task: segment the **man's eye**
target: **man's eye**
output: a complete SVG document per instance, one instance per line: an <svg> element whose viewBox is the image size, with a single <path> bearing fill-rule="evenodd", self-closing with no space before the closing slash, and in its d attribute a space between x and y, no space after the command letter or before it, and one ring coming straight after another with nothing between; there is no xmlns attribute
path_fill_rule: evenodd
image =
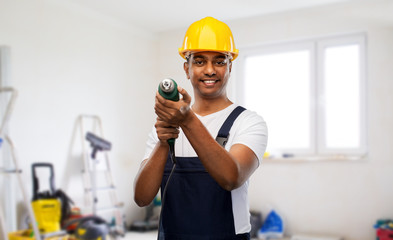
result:
<svg viewBox="0 0 393 240"><path fill-rule="evenodd" d="M227 62L224 60L222 61L217 61L216 60L215 65L222 66L226 65Z"/></svg>
<svg viewBox="0 0 393 240"><path fill-rule="evenodd" d="M194 60L194 64L198 65L202 65L204 62L201 60Z"/></svg>

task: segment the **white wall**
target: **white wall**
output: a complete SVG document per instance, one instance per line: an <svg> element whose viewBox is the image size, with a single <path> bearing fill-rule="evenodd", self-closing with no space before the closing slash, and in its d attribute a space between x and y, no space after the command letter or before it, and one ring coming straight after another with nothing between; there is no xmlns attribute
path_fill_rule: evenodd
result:
<svg viewBox="0 0 393 240"><path fill-rule="evenodd" d="M374 223L378 218L393 218L393 193L391 185L393 181L393 154L392 150L393 136L393 69L390 65L393 61L393 1L370 1L356 4L350 3L277 14L227 22L232 29L239 52L246 47L279 41L287 41L320 36L329 36L343 33L366 32L368 36L368 87L367 92L368 116L369 154L366 160L353 162L347 161L322 162L278 163L265 161L253 176L250 187L251 209L260 210L266 215L270 205L279 211L286 220L286 234L303 233L317 233L340 236L348 240L363 240L375 238ZM180 46L186 29L164 33L160 37L161 62L160 67L161 75L170 74L184 84L187 90L191 90L181 69L182 60L173 50ZM242 81L233 74L230 81ZM236 71L236 61L233 69Z"/></svg>
<svg viewBox="0 0 393 240"><path fill-rule="evenodd" d="M82 8L63 4L59 1L0 0L0 45L10 46L11 52L11 67L10 72L12 86L18 90L19 94L10 127L11 135L17 147L24 178L30 195L32 189L30 167L32 162L51 162L55 164L56 186L67 192L72 198L80 203L82 196L81 162L79 153L70 152L74 124L78 114L96 114L102 118L105 138L111 141L113 145L110 157L120 200L124 202L128 220L140 215L143 211L136 207L132 198L132 188L133 180L144 152L145 141L154 121L153 103L156 90L159 82L156 69L157 63L154 57L158 50L156 37L152 34L131 26L126 26L114 20ZM21 194L15 189L16 199L20 199ZM7 194L1 194L3 199Z"/></svg>
<svg viewBox="0 0 393 240"><path fill-rule="evenodd" d="M132 199L132 188L133 180L144 152L144 142L154 122L153 101L159 78L172 77L190 92L192 88L186 80L182 67L182 60L177 53L177 48L181 45L186 28L160 34L159 40L150 34L87 10L49 0L0 0L0 45L11 46L11 80L19 95L11 125L12 136L18 148L27 188L31 191L30 165L34 162L47 161L55 163L56 184L74 198L80 199L81 186L80 171L81 166L77 156L69 152L74 122L77 116L82 113L98 114L103 118L105 137L115 145L110 155L120 198L124 202L128 221L135 220L143 214L143 209L137 208ZM391 0L335 5L228 22L232 29L239 49L264 43L352 32L365 31L368 35L368 100L369 156L365 161L357 162L278 163L264 162L252 178L250 189L251 207L265 212L269 204L280 210L286 221L286 232L290 234L300 232L333 234L343 236L347 240L365 240L374 238L373 224L377 218L393 217L393 192L390 184L393 180L393 154L392 150L393 116L393 69L390 65L393 61L393 6ZM241 81L234 74L231 81Z"/></svg>

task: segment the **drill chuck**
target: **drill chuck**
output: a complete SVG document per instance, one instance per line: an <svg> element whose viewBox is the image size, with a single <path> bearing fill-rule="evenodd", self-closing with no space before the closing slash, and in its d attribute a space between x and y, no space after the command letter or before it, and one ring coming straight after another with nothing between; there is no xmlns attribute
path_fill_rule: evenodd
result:
<svg viewBox="0 0 393 240"><path fill-rule="evenodd" d="M159 94L165 98L166 99L174 101L178 101L179 99L179 95L176 82L173 79L167 78L163 80L162 80L158 88Z"/></svg>
<svg viewBox="0 0 393 240"><path fill-rule="evenodd" d="M170 79L165 79L161 82L161 86L160 86L163 92L164 91L165 93L169 93L173 91L174 89L174 85L172 80Z"/></svg>

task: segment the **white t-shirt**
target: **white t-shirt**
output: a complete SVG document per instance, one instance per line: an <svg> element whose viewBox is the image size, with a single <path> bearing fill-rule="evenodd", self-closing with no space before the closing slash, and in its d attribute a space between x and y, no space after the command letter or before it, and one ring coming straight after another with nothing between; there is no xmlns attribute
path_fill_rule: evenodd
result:
<svg viewBox="0 0 393 240"><path fill-rule="evenodd" d="M267 141L267 127L263 118L256 113L249 110L245 110L236 119L230 131L227 143L224 148L228 151L235 144L242 144L250 148L255 153L260 163L266 149ZM251 231L248 194L249 179L240 187L231 191L234 222L236 234L245 233ZM221 126L230 114L238 105L232 104L226 108L217 112L204 116L197 116L207 129L214 139L215 139ZM176 139L175 148L175 155L181 157L197 157L196 153L182 130L180 129L179 137ZM148 158L159 140L154 126L148 138L144 159Z"/></svg>

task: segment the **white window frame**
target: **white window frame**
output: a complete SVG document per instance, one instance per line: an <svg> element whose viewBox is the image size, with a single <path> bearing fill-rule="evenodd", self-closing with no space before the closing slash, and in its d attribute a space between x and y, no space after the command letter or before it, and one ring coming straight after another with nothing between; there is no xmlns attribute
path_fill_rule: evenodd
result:
<svg viewBox="0 0 393 240"><path fill-rule="evenodd" d="M310 57L310 95L311 99L310 114L310 135L311 144L309 149L280 149L286 153L290 153L301 158L320 159L330 158L351 159L357 159L365 157L367 153L367 123L366 72L366 33L355 33L336 36L324 37L294 41L267 44L240 49L241 53L239 56L236 76L238 80L234 84L234 91L237 102L244 105L245 101L244 97L248 93L245 93L243 80L245 76L245 68L246 58L260 55L301 50L308 50L311 52ZM326 147L325 138L325 124L324 120L325 108L322 100L324 91L323 87L324 75L324 51L327 47L351 45L356 43L359 47L359 70L359 80L360 88L359 92L360 102L359 116L360 122L360 146L355 149L343 149L345 148L335 149Z"/></svg>

